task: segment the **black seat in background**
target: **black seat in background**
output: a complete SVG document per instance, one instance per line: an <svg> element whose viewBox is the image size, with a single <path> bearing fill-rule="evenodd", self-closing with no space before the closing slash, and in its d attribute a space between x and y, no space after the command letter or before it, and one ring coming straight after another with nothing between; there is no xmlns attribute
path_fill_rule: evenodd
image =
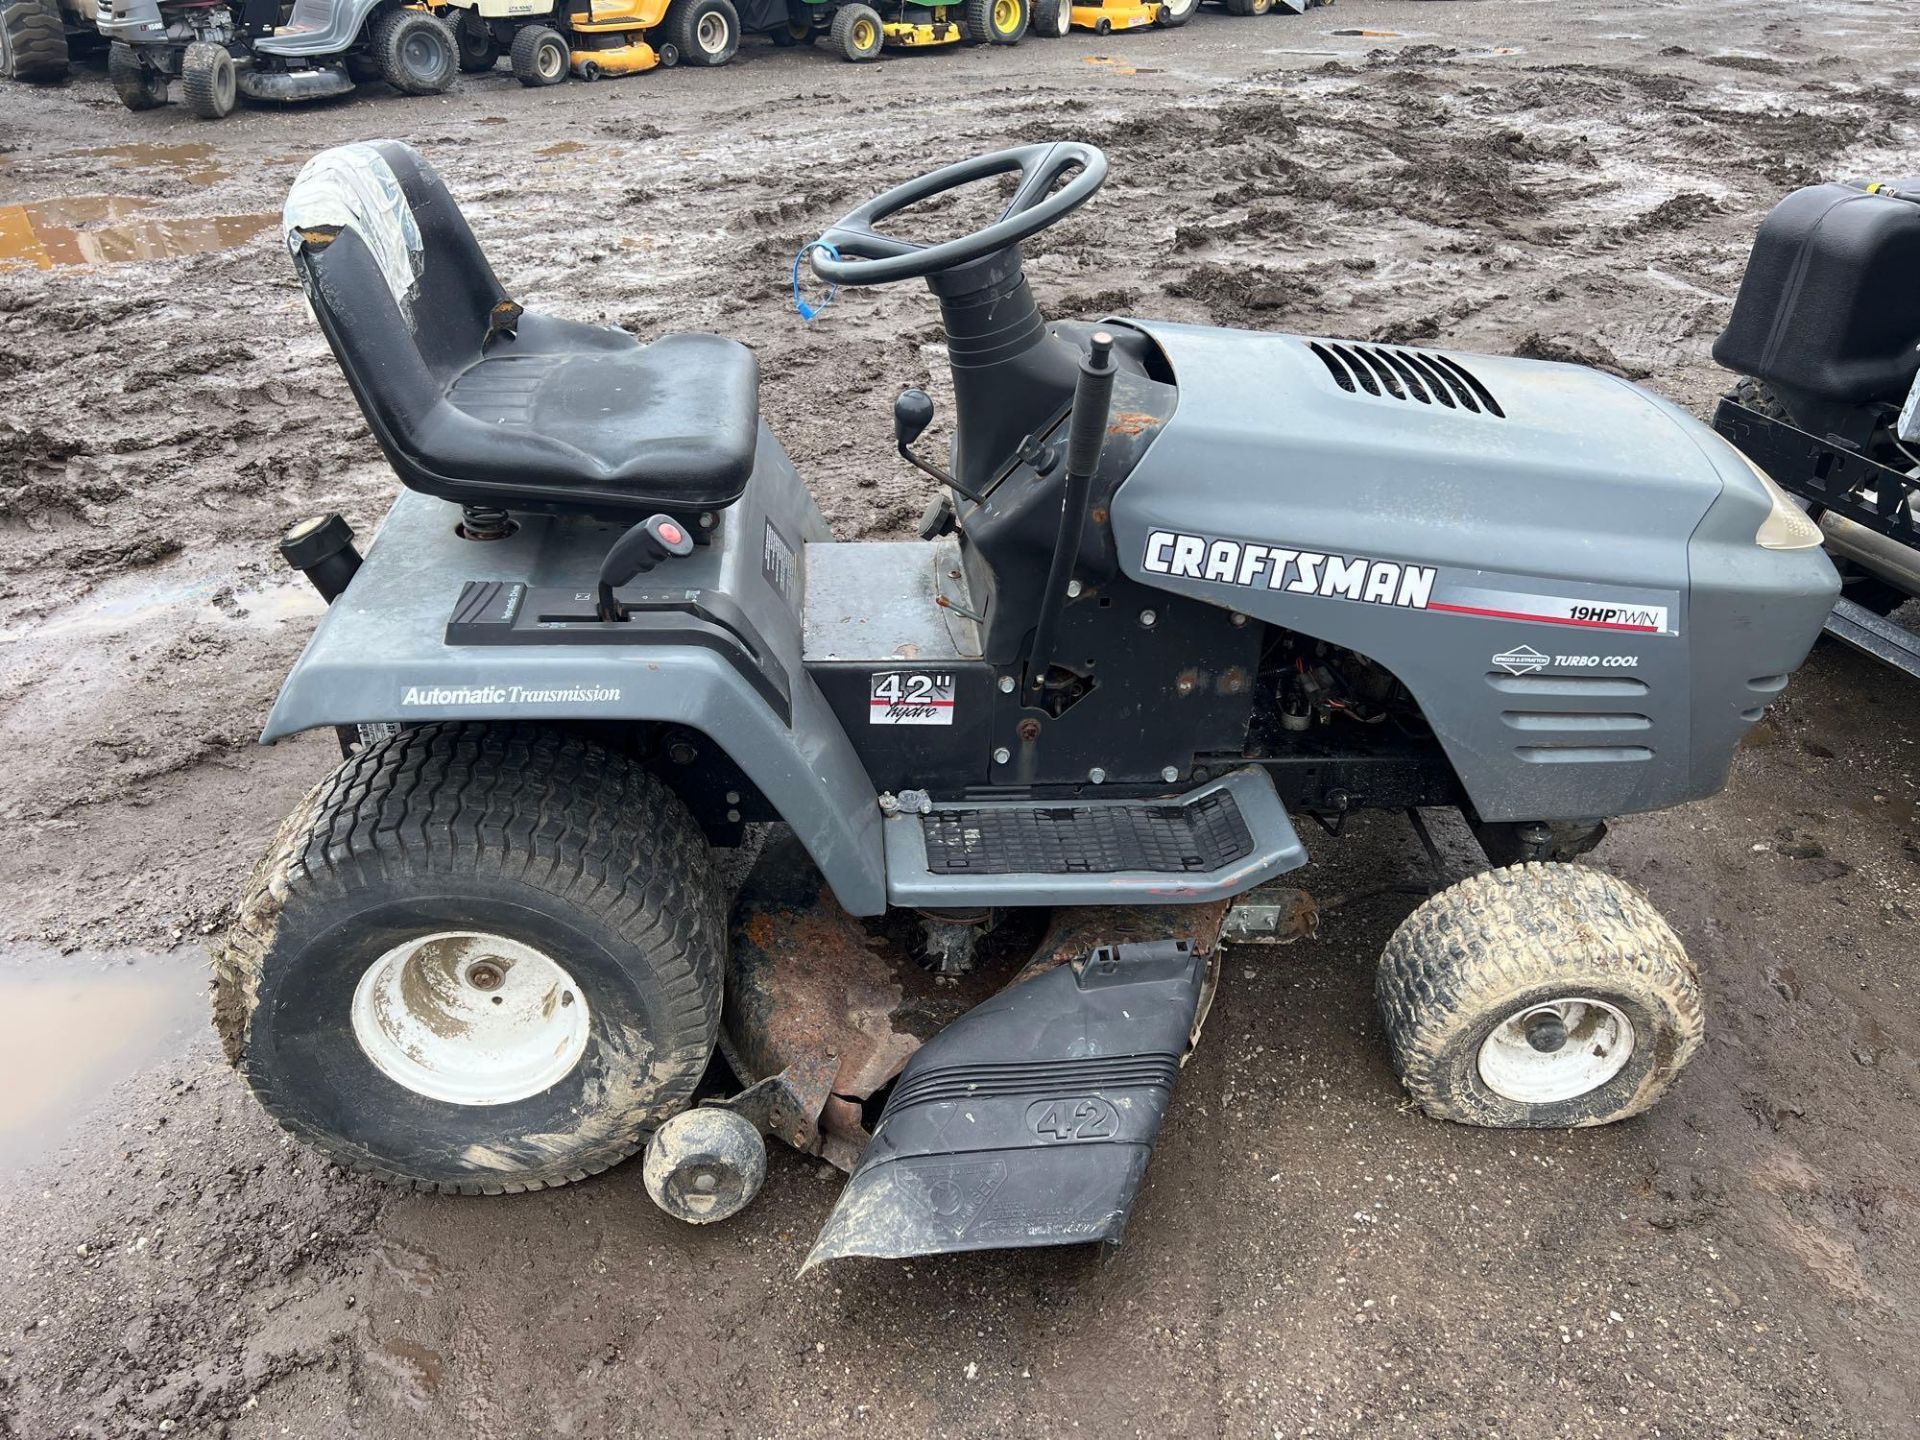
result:
<svg viewBox="0 0 1920 1440"><path fill-rule="evenodd" d="M620 330L527 313L519 314L512 333L489 333L490 315L508 299L461 213L432 167L409 146L385 141L348 148L352 166L386 164L419 231L417 252L403 242L404 217L376 213L343 225L296 229L289 240L321 326L377 439L405 485L461 504L539 511L583 511L618 518L661 511L686 515L728 506L741 495L752 472L758 433L757 361L744 346L709 334L668 335L644 345ZM399 297L380 257L410 254L414 284ZM306 171L289 201L289 223L328 207L301 203Z"/></svg>

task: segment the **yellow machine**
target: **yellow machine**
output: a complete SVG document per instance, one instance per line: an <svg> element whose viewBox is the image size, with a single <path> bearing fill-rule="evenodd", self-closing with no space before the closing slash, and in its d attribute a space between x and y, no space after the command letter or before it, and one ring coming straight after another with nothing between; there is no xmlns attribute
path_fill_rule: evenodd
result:
<svg viewBox="0 0 1920 1440"><path fill-rule="evenodd" d="M1200 0L1089 0L1085 3L1075 3L1071 0L1034 0L1032 28L1036 36L1063 37L1074 27L1091 30L1100 35L1149 27L1172 28L1185 24L1197 7Z"/></svg>
<svg viewBox="0 0 1920 1440"><path fill-rule="evenodd" d="M1071 6L1070 23L1103 35L1115 31L1149 27L1158 24L1163 7L1157 0L1114 0L1114 2Z"/></svg>
<svg viewBox="0 0 1920 1440"><path fill-rule="evenodd" d="M732 0L448 0L455 13L464 71L490 71L505 52L515 76L525 86L551 86L572 75L588 82L608 75L627 75L675 63L715 66L727 63L737 50L742 25Z"/></svg>
<svg viewBox="0 0 1920 1440"><path fill-rule="evenodd" d="M950 3L927 4L904 0L879 0L877 5L858 0L854 3L794 4L779 24L768 27L776 43L806 43L819 34L827 34L834 49L851 62L876 60L884 48L918 48L963 43L1016 44L1028 28L1030 0L954 0Z"/></svg>

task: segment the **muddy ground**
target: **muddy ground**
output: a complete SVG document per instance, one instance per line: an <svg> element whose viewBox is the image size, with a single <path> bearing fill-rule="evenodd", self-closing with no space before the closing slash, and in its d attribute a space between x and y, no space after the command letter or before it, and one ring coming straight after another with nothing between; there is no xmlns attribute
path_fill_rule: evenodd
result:
<svg viewBox="0 0 1920 1440"><path fill-rule="evenodd" d="M1920 79L1896 4L1757 1L1347 3L1300 18L1238 20L1209 9L1183 31L909 57L862 69L752 41L734 67L526 92L502 71L434 101L386 95L202 126L178 110L130 116L93 71L49 92L0 85L0 206L29 203L39 254L19 249L21 214L0 208L0 241L37 266L0 272L0 937L0 1436L1075 1435L1906 1436L1920 1411L1920 1109L1916 1105L1920 868L1915 689L1825 646L1742 751L1725 795L1622 824L1594 860L1648 888L1706 969L1713 1038L1679 1091L1650 1117L1599 1133L1519 1135L1450 1129L1408 1109L1386 1063L1371 998L1371 961L1413 897L1382 894L1337 907L1319 941L1232 954L1204 1044L1184 1076L1126 1246L1110 1258L1066 1250L795 1271L838 1183L785 1153L751 1212L711 1231L681 1229L646 1203L635 1165L563 1192L481 1202L400 1195L332 1170L269 1125L191 1022L206 943L279 816L333 761L331 737L252 743L315 607L276 567L270 541L289 517L335 507L369 531L395 489L311 323L268 221L305 156L343 139L404 136L440 165L510 286L525 303L638 329L717 328L760 352L766 413L845 538L906 532L927 492L886 443L893 390L942 380L934 309L916 288L847 294L810 328L791 313L786 268L796 246L857 200L946 158L1047 135L1098 139L1116 162L1101 199L1034 248L1034 288L1055 314L1120 311L1581 359L1620 370L1704 413L1723 380L1709 361L1757 219L1784 189L1821 177L1914 172ZM1323 899L1420 874L1420 849L1391 816L1312 844Z"/></svg>

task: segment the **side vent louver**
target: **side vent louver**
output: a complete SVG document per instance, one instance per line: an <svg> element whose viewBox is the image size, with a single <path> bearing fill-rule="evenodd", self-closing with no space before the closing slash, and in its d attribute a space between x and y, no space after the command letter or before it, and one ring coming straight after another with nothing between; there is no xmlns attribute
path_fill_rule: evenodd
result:
<svg viewBox="0 0 1920 1440"><path fill-rule="evenodd" d="M1342 390L1504 418L1504 413L1483 382L1457 362L1439 353L1350 342L1311 342L1310 347Z"/></svg>

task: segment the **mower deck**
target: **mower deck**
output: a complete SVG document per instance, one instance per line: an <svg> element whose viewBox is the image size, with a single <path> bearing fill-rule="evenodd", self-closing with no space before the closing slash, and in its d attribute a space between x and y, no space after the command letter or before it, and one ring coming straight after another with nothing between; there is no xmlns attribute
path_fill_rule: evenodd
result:
<svg viewBox="0 0 1920 1440"><path fill-rule="evenodd" d="M1150 27L1157 23L1162 6L1153 0L1116 0L1116 3L1083 5L1078 4L1071 6L1070 17L1072 26L1093 30L1099 34Z"/></svg>

